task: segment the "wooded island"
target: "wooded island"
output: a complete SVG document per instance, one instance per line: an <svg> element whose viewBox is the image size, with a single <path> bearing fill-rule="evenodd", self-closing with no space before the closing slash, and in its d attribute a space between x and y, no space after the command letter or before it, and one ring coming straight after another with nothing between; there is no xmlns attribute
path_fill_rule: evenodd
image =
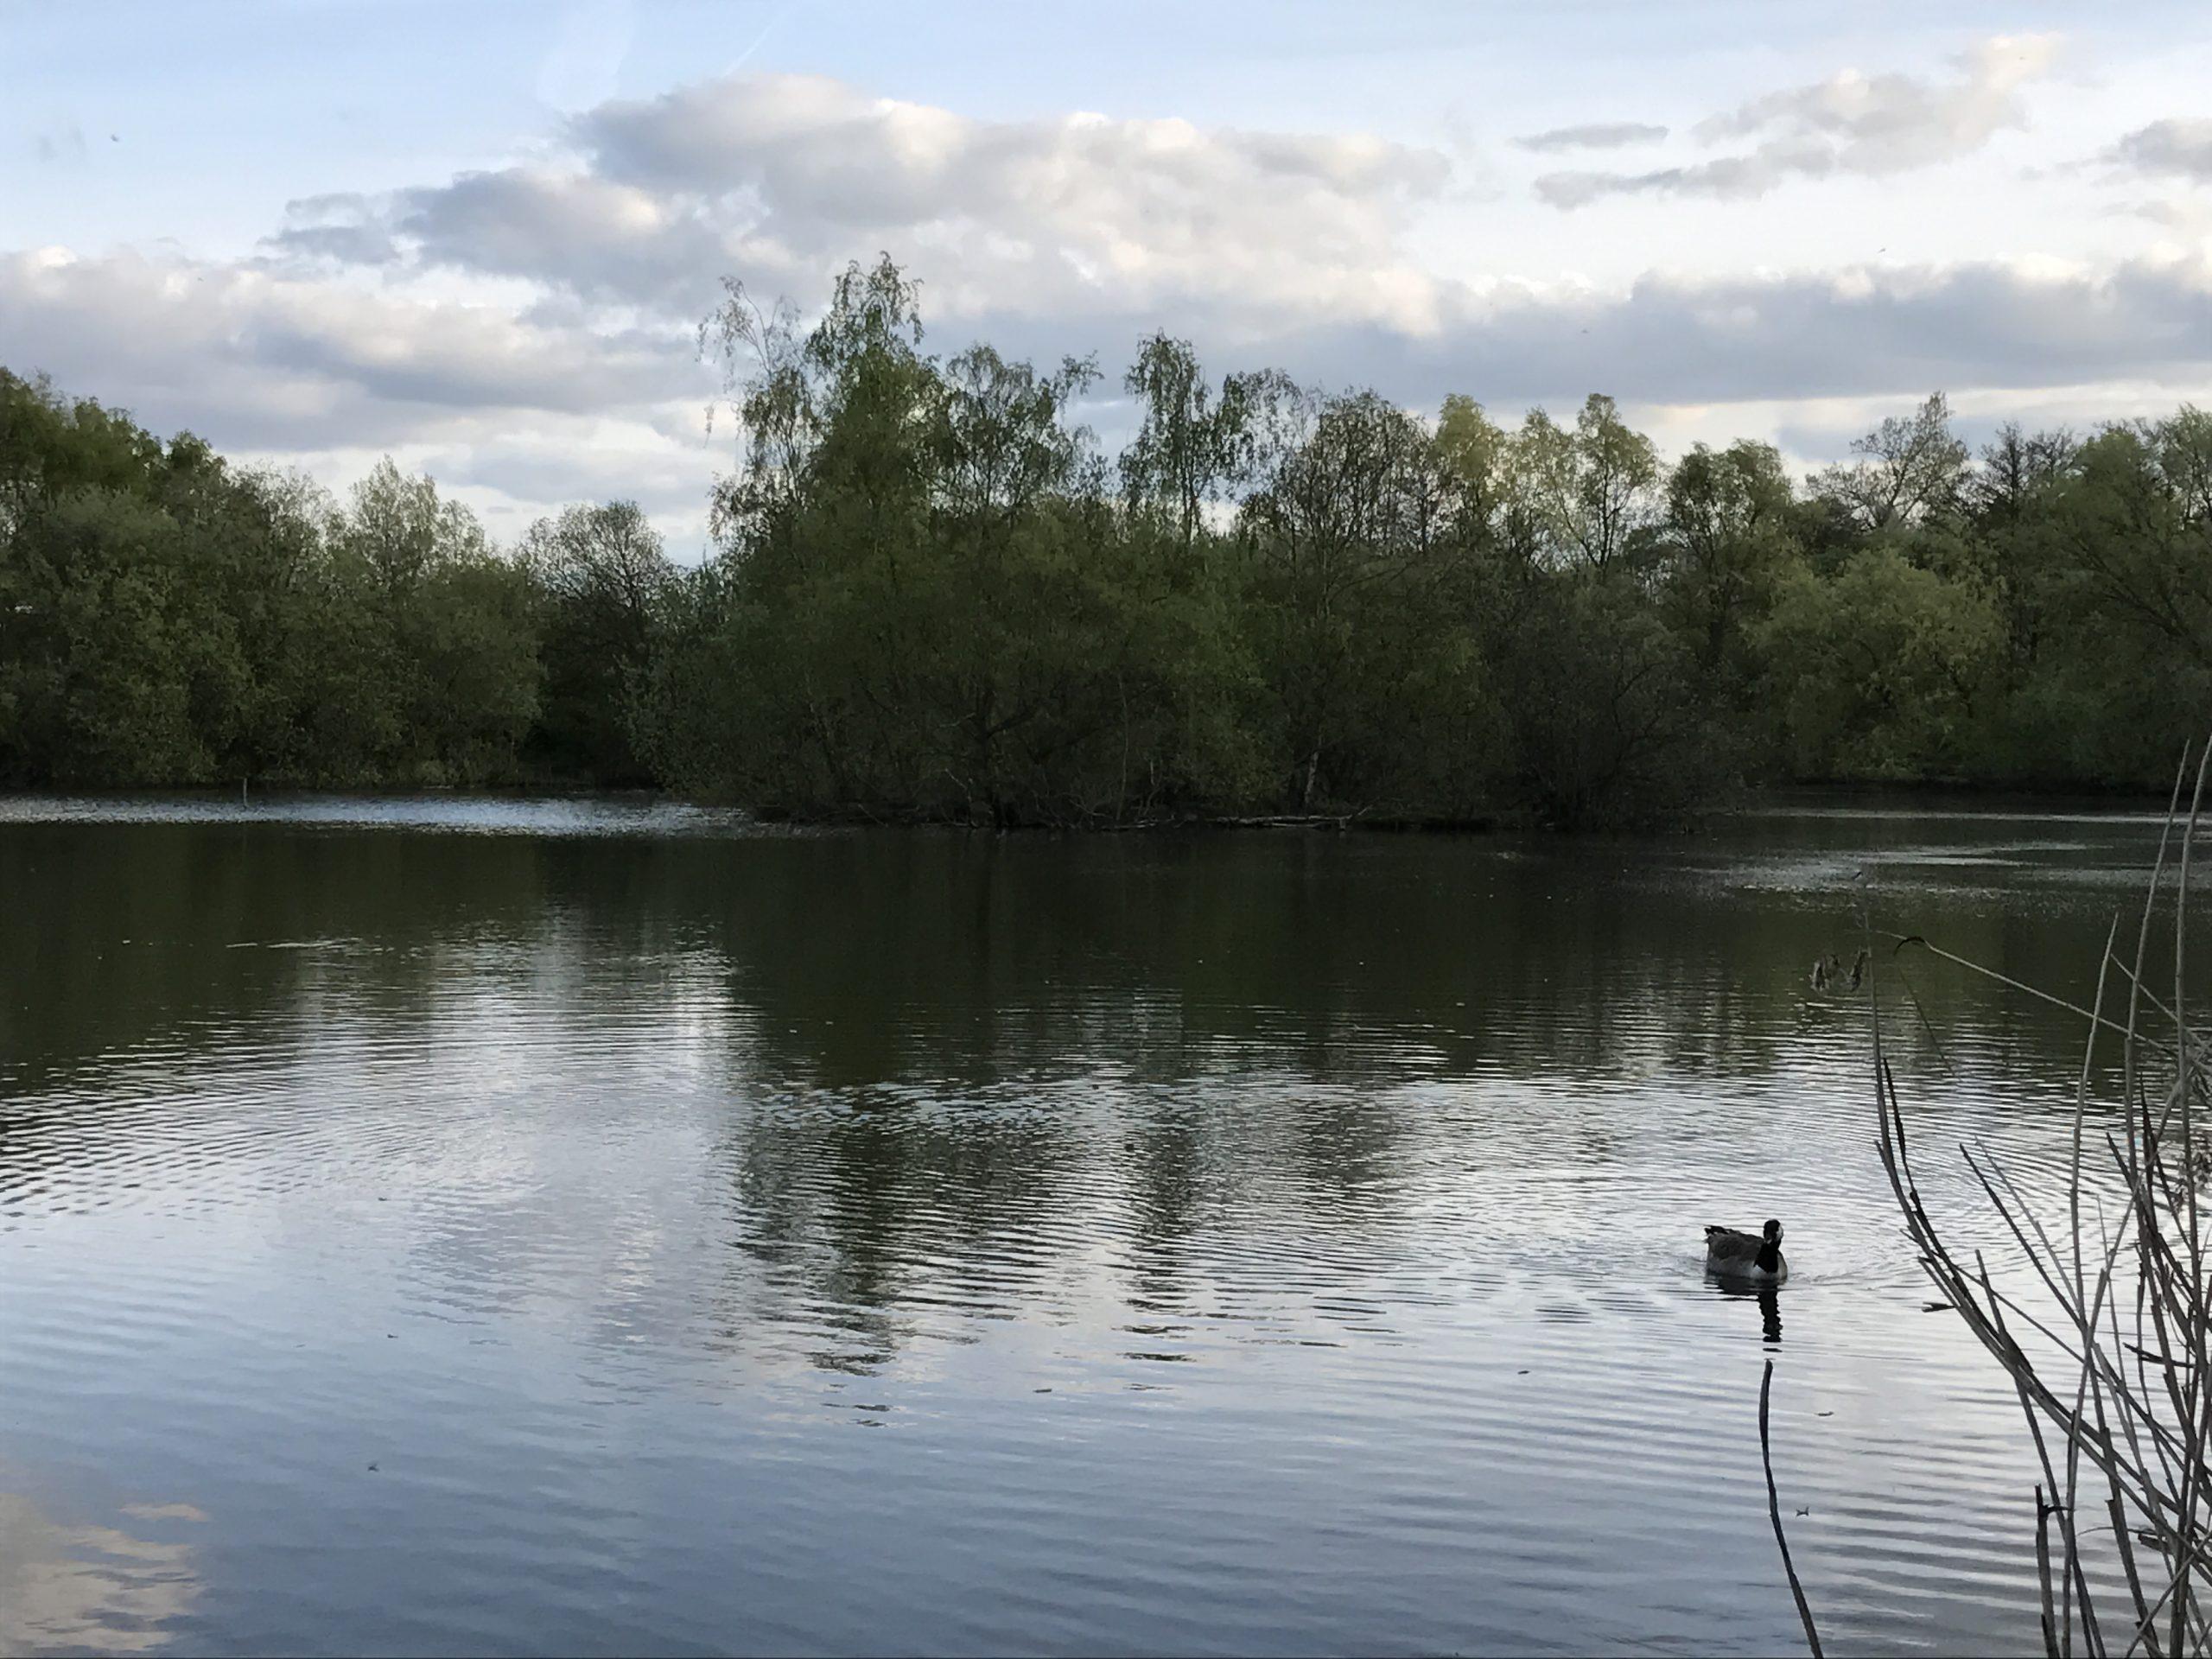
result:
<svg viewBox="0 0 2212 1659"><path fill-rule="evenodd" d="M924 352L915 285L888 261L847 269L818 322L759 309L736 283L701 336L728 374L742 452L712 497L713 555L680 569L634 504L576 505L499 549L466 508L385 461L340 505L298 475L233 467L189 434L163 442L123 414L0 370L0 780L14 785L651 784L804 816L1084 825L1290 812L1446 823L1503 818L1571 825L1649 819L1762 781L1943 779L2048 788L2163 787L2212 690L2212 415L2196 409L2086 434L2003 428L1977 457L1955 435L1941 395L1859 440L1853 461L1796 481L1767 443L1694 448L1671 467L1598 395L1567 425L1536 410L1510 430L1461 395L1428 420L1368 391L1324 394L1273 371L1209 378L1182 341L1149 338L1122 378L1133 436L1110 461L1077 416L1101 379L1090 360L1039 369L978 345L942 359Z"/></svg>

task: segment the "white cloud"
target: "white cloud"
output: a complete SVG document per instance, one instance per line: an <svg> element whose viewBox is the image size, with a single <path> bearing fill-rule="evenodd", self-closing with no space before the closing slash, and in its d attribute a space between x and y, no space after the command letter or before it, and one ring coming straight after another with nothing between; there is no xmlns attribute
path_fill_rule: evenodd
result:
<svg viewBox="0 0 2212 1659"><path fill-rule="evenodd" d="M2126 134L2114 148L2114 158L2144 173L2177 176L2200 182L2212 182L2212 118L2169 118L2157 121Z"/></svg>
<svg viewBox="0 0 2212 1659"><path fill-rule="evenodd" d="M1752 140L1749 149L1688 163L1637 172L1562 171L1536 180L1538 194L1556 207L1572 208L1613 194L1652 193L1740 199L1763 195L1793 178L1819 178L1839 173L1881 176L1954 159L1980 149L1999 131L2025 124L2020 88L2050 71L2058 54L2056 36L1993 37L1954 60L1954 77L1940 81L1896 72L1872 76L1848 69L1826 79L1766 94L1698 124L1694 135L1707 146L1736 140Z"/></svg>
<svg viewBox="0 0 2212 1659"><path fill-rule="evenodd" d="M0 255L0 359L23 372L46 371L67 390L94 392L162 424L189 425L221 443L302 448L347 441L386 442L493 412L581 411L663 400L680 387L691 353L682 336L634 329L615 333L535 325L503 308L419 298L236 264L154 260L132 253L82 258L62 249Z"/></svg>
<svg viewBox="0 0 2212 1659"><path fill-rule="evenodd" d="M1352 329L1290 336L1275 343L1338 385L1373 382L1408 401L1426 404L1452 389L1507 407L1603 391L1635 403L1730 403L1840 397L1907 396L1936 389L2051 388L2124 378L2192 388L2212 378L2212 260L2196 257L2132 260L2104 271L2053 269L2027 261L1904 269L1880 267L1709 280L1650 274L1621 292L1567 296L1503 287L1480 299L1461 292L1440 331L1427 339Z"/></svg>
<svg viewBox="0 0 2212 1659"><path fill-rule="evenodd" d="M1932 388L2047 387L2125 377L2171 385L2200 385L2212 365L2212 269L2202 257L2130 261L2102 273L2002 263L1706 280L1651 275L1620 291L1549 290L1522 284L1438 284L1433 326L1417 332L1392 324L1385 308L1346 315L1281 315L1210 291L1179 294L1168 315L1128 302L1102 302L1080 316L1039 316L1013 307L981 312L966 327L1024 354L1051 355L1073 330L1107 336L1118 351L1165 320L1193 335L1217 368L1279 363L1330 385L1371 385L1411 404L1429 405L1453 389L1507 408L1603 390L1634 402L1724 402L1910 394ZM518 488L553 485L557 444L607 445L593 419L630 422L621 448L639 457L661 443L696 450L689 423L703 375L674 332L601 332L571 322L534 322L493 306L415 298L252 269L48 255L0 258L0 361L52 370L65 385L94 390L152 418L190 424L219 443L270 448L403 442L483 444L493 433L519 435L485 460ZM670 461L669 485L696 463ZM582 464L576 482L601 482Z"/></svg>
<svg viewBox="0 0 2212 1659"><path fill-rule="evenodd" d="M569 123L570 162L473 173L376 202L295 204L294 222L271 239L280 251L380 260L390 245L428 266L530 276L599 302L626 302L696 320L725 271L770 289L816 289L833 265L891 248L927 276L939 315L1095 305L1101 294L1158 305L1197 290L1308 315L1344 308L1414 328L1431 322L1434 283L1396 251L1410 210L1445 189L1451 167L1441 153L1359 135L1307 135L1199 128L1182 120L1118 120L1085 113L1027 122L988 122L919 105L874 98L820 77L760 75L724 78L647 99L607 102Z"/></svg>
<svg viewBox="0 0 2212 1659"><path fill-rule="evenodd" d="M1899 404L1931 391L2107 410L2113 384L2194 394L2212 381L2212 276L2202 245L2064 267L2018 257L1793 269L1657 270L1605 282L1573 277L1571 248L1618 226L1454 194L1452 165L1439 150L1356 133L1295 134L1084 115L998 122L869 95L835 80L741 75L585 109L531 160L375 190L300 197L257 254L226 263L111 254L0 253L0 361L130 409L160 430L188 425L223 448L351 474L384 448L462 491L505 534L565 499L638 497L680 545L692 546L709 479L729 452L698 429L711 378L693 358L690 331L728 274L811 306L842 262L887 249L922 281L932 350L986 337L1010 353L1045 359L1096 349L1109 378L1140 337L1161 327L1193 338L1213 371L1274 365L1333 387L1370 385L1418 408L1463 390L1503 414L1604 390L1683 430L1711 431L1739 410L1743 433L1773 435L1797 408ZM2018 89L2050 61L2049 41L1987 44L1947 77L1843 76L1749 100L1699 129L1712 147L1695 182L1598 186L1703 194L1705 205L1649 204L1653 218L1726 214L1719 199L1826 171L1871 178L1970 151L2020 118ZM1540 154L1648 141L1630 123L1555 128L1520 141ZM2129 137L2144 157L2185 154L2186 124L2160 123ZM1527 226L1551 226L1556 242L1527 243ZM1458 213L1458 240L1433 234Z"/></svg>
<svg viewBox="0 0 2212 1659"><path fill-rule="evenodd" d="M1669 129L1663 125L1631 122L1606 122L1560 127L1515 138L1516 147L1535 153L1548 153L1577 149L1611 149L1657 142L1669 137Z"/></svg>

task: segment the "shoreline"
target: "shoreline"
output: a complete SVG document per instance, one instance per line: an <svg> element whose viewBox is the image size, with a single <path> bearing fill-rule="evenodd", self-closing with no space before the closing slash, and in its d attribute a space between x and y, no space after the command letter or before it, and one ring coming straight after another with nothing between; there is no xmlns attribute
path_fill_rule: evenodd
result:
<svg viewBox="0 0 2212 1659"><path fill-rule="evenodd" d="M514 807L537 803L620 806L738 814L765 827L793 830L906 829L1013 834L1107 835L1279 831L1484 836L1526 836L1569 840L1628 834L1689 835L1731 819L1829 811L2118 817L2164 811L2167 799L2142 789L2038 789L1933 779L1880 783L1846 781L1750 785L1731 791L1726 802L1637 823L1566 827L1505 811L1452 815L1371 809L1310 812L1196 812L1147 817L996 821L982 815L848 809L798 810L654 788L549 785L369 786L272 786L240 791L218 785L0 788L0 821L42 821L18 816L22 807L34 803L226 808L248 817L258 808L410 802Z"/></svg>

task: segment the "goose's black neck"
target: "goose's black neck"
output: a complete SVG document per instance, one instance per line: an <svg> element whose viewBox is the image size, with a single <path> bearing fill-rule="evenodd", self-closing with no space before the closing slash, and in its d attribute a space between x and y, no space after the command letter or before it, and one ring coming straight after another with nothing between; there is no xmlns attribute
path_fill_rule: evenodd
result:
<svg viewBox="0 0 2212 1659"><path fill-rule="evenodd" d="M1771 1274L1779 1269L1780 1254L1777 1242L1770 1237L1764 1240L1754 1259L1756 1266L1760 1271Z"/></svg>

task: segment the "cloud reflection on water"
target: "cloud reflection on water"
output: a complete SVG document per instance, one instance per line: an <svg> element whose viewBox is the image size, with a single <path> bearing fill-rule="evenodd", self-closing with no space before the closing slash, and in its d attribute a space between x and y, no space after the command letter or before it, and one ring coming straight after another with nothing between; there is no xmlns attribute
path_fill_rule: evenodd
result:
<svg viewBox="0 0 2212 1659"><path fill-rule="evenodd" d="M114 1527L57 1522L23 1494L0 1490L0 1652L16 1654L84 1649L118 1654L156 1653L172 1638L174 1624L191 1611L202 1592L191 1543L139 1538ZM207 1516L188 1503L126 1504L124 1515L148 1522L203 1522Z"/></svg>

